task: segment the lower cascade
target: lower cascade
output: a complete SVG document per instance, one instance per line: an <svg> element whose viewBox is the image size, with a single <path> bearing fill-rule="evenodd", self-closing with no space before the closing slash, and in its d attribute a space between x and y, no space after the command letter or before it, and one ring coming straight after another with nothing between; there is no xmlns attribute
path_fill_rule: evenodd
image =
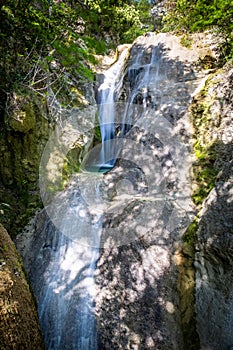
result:
<svg viewBox="0 0 233 350"><path fill-rule="evenodd" d="M190 164L189 154L190 150L188 128L188 106L200 80L205 77L194 72L191 64L197 60L194 52L180 46L175 37L164 34L157 35L151 34L139 38L130 49L123 50L117 62L106 72L97 94L102 142L102 146L91 151L81 171L72 178L64 190L59 192L52 198L48 197L45 208L36 218L33 235L25 254L25 262L38 305L40 321L47 349L72 349L85 350L108 349L169 349L182 349L178 320L177 294L170 291L174 289L174 278L170 278L169 271L174 269L172 258L182 234L192 219L194 210L191 205L188 172ZM143 301L154 310L145 314Z"/></svg>
<svg viewBox="0 0 233 350"><path fill-rule="evenodd" d="M88 212L80 192L77 188L80 184L79 179L74 179L66 193L57 196L56 207L57 213L60 218L58 230L44 212L37 218L37 231L40 236L34 237L33 246L38 248L38 256L31 266L36 273L31 279L37 296L39 317L47 349L98 349L98 343L94 308L95 292L94 273L99 254L99 250L101 230L101 207L101 203L99 187L99 175L90 173L90 182L94 183L94 194L96 199L91 208L89 205ZM85 196L85 190L90 190L82 184L83 195ZM90 187L89 178L84 182ZM41 247L41 238L44 242Z"/></svg>

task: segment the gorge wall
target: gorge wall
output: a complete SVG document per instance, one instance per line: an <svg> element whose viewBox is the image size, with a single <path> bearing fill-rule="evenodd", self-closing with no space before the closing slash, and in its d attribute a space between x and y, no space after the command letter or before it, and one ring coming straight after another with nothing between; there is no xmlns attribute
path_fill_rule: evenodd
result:
<svg viewBox="0 0 233 350"><path fill-rule="evenodd" d="M233 65L229 63L209 77L203 89L194 99L191 107L197 138L199 142L198 148L207 153L204 159L211 158L205 166L214 170L217 175L215 185L204 202L199 215L195 260L196 278L196 302L197 330L200 337L201 349L231 349L233 344L231 328L232 320L232 245L233 223L233 129L233 95L232 91L233 83ZM199 173L204 170L200 168Z"/></svg>
<svg viewBox="0 0 233 350"><path fill-rule="evenodd" d="M103 218L102 247L95 274L96 289L95 308L99 347L106 349L228 349L232 345L229 326L231 318L231 264L232 204L231 188L232 166L232 69L230 64L218 70L218 54L216 40L211 34L198 34L192 38L192 49L181 47L179 38L168 34L149 34L136 40L130 51L130 56L125 68L123 85L118 98L122 103L133 102L134 108L129 113L130 117L128 121L133 126L125 137L125 142L135 162L130 162L123 150L114 169L103 177L102 191L107 204ZM37 298L46 282L47 267L58 248L57 232L43 211L18 241ZM72 184L68 183L65 191L74 202L79 192L79 181ZM180 194L174 201L166 200L162 206L151 199L158 193L162 193L163 199L172 194ZM193 170L188 182L180 181L186 177L184 169L192 163ZM151 193L151 197L145 198L145 191L152 182L157 186ZM189 160L188 155L192 146L197 159ZM158 170L163 172L162 179L154 176ZM139 153L139 149L147 152L149 159ZM78 275L70 285L75 289L75 281L79 281ZM72 190L75 185L76 193L72 198ZM209 193L200 213L201 204ZM28 234L31 238L31 243L27 245ZM38 280L37 271L43 271ZM191 203L191 194L196 205ZM189 226L196 214L196 220ZM224 213L217 216L218 211Z"/></svg>
<svg viewBox="0 0 233 350"><path fill-rule="evenodd" d="M130 117L127 122L133 126L125 137L125 143L135 160L130 162L123 150L114 169L103 177L102 191L107 204L103 217L102 247L95 274L96 292L94 309L100 349L192 349L227 350L233 346L231 327L232 317L232 235L233 231L232 162L233 147L232 142L232 91L233 71L231 62L218 69L218 53L215 36L208 34L200 34L192 36L192 48L183 48L178 37L168 34L155 35L150 33L134 41L124 72L123 85L118 97L124 106L133 101L134 108L129 113ZM4 202L16 203L20 192L12 192L13 187L22 188L22 193L29 194L33 211L38 205L38 169L47 139L53 134L54 120L48 121L49 115L56 116L61 124L63 141L75 152L74 160L78 163L91 146L96 125L95 116L96 108L93 89L89 85L86 89L87 98L86 105L94 105L90 112L82 114L79 108L66 109L61 106L52 93L47 103L15 95L15 100L21 108L5 118L5 126L0 143L2 151L0 168L3 181ZM54 227L43 209L17 240L18 248L22 253L37 299L46 282L47 270L53 256L58 253L59 231ZM69 171L62 180L64 191L75 204L79 195L79 183L69 184ZM62 293L71 293L79 280L78 274ZM191 175L183 182L185 167L192 165ZM58 288L54 288L54 313L58 312L57 307ZM165 203L155 205L154 195L161 194ZM73 322L71 318L62 332L70 334ZM66 154L61 153L58 160L62 165L64 171ZM57 174L55 169L52 188L48 196L55 191ZM152 183L156 184L149 198L144 197ZM168 201L171 194L180 194L175 200ZM192 148L196 158L187 157ZM24 174L30 187L24 188ZM154 175L162 171L162 179ZM55 150L51 149L51 156L56 156ZM27 197L25 207L30 208ZM27 219L31 212L25 214ZM191 203L191 195L195 203Z"/></svg>

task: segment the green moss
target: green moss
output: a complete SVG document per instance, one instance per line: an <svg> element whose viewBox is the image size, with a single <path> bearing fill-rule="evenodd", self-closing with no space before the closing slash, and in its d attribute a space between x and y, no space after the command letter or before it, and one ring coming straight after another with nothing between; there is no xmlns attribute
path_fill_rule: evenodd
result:
<svg viewBox="0 0 233 350"><path fill-rule="evenodd" d="M13 239L35 214L36 210L42 206L42 205L38 191L30 191L30 188L24 187L24 189L19 190L6 188L0 185L0 196L4 201L8 203L8 207L2 207L0 215L0 222L8 229L10 234Z"/></svg>
<svg viewBox="0 0 233 350"><path fill-rule="evenodd" d="M3 250L6 251L8 251L8 245L6 244L3 245Z"/></svg>
<svg viewBox="0 0 233 350"><path fill-rule="evenodd" d="M200 58L198 63L201 68L206 69L206 70L215 68L219 63L216 60L211 54L206 54L204 57Z"/></svg>
<svg viewBox="0 0 233 350"><path fill-rule="evenodd" d="M214 187L218 171L215 167L215 162L217 158L217 151L219 143L217 142L213 143L210 147L205 147L201 146L199 142L197 142L194 148L197 160L193 165L193 175L194 179L193 179L197 186L197 188L193 191L192 196L193 202L199 207L205 199L213 188Z"/></svg>
<svg viewBox="0 0 233 350"><path fill-rule="evenodd" d="M213 126L213 116L211 113L211 107L215 100L215 96L207 93L213 83L212 79L213 75L207 80L204 87L194 99L190 107L191 119L194 129L193 141L194 145L193 149L197 160L194 162L192 170L193 174L193 182L195 186L192 196L193 201L199 208L205 199L213 188L214 187L218 171L215 167L215 165L219 152L219 141L213 141L211 138L211 130Z"/></svg>
<svg viewBox="0 0 233 350"><path fill-rule="evenodd" d="M198 225L198 220L196 217L191 224L189 226L182 238L185 243L189 244L193 244L196 240L196 236Z"/></svg>
<svg viewBox="0 0 233 350"><path fill-rule="evenodd" d="M64 160L64 163L62 173L62 187L64 188L68 181L72 175L78 173L80 168L80 162L79 157L82 149L81 145L80 147L77 147L69 151Z"/></svg>
<svg viewBox="0 0 233 350"><path fill-rule="evenodd" d="M187 48L191 48L192 46L192 39L190 35L189 34L185 34L181 37L180 42L180 44L185 47Z"/></svg>
<svg viewBox="0 0 233 350"><path fill-rule="evenodd" d="M102 140L101 135L100 125L97 125L94 130L94 134L93 145L95 146L97 144L101 143Z"/></svg>
<svg viewBox="0 0 233 350"><path fill-rule="evenodd" d="M15 132L26 133L30 130L35 128L36 124L36 119L34 111L33 104L30 100L30 96L27 95L29 94L24 94L17 92L18 93L15 92L12 96L11 100L10 102L12 107L8 115L7 119L7 123L8 128L14 130Z"/></svg>

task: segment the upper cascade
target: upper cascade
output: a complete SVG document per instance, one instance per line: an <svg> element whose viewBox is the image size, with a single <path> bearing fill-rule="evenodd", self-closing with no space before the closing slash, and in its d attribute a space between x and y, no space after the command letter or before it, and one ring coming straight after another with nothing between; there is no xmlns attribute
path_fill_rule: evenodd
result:
<svg viewBox="0 0 233 350"><path fill-rule="evenodd" d="M102 142L102 146L99 161L95 161L99 167L106 168L112 168L114 164L117 157L118 151L117 147L112 140L116 138L115 125L117 123L116 114L116 106L115 104L118 100L121 89L123 84L125 64L127 59L129 55L129 49L127 46L121 53L117 62L110 67L104 74L104 81L100 86L98 90L97 99L98 107L98 112L101 134Z"/></svg>

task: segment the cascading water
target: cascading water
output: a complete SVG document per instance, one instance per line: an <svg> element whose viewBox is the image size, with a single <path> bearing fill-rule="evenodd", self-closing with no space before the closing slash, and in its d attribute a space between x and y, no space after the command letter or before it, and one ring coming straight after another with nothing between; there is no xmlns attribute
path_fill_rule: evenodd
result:
<svg viewBox="0 0 233 350"><path fill-rule="evenodd" d="M109 68L104 74L104 81L100 86L98 90L97 101L99 107L98 111L100 127L101 131L102 145L100 156L100 167L105 168L112 168L116 160L118 152L119 152L118 145L114 145L114 140L116 135L115 131L116 115L115 104L118 100L120 91L123 83L124 74L123 73L124 68L126 59L128 55L129 49L125 48L120 55L118 61ZM120 133L122 137L124 125L124 120L121 120L122 129Z"/></svg>
<svg viewBox="0 0 233 350"><path fill-rule="evenodd" d="M99 164L91 164L91 171L78 174L65 191L57 194L50 205L46 206L46 211L53 224L46 218L37 228L41 235L36 237L33 243L34 248L37 244L37 239L44 241L40 258L33 266L32 285L42 285L43 288L35 288L38 304L39 316L47 350L61 349L98 350L98 341L94 308L95 291L94 272L99 253L102 225L103 208L100 182L103 175L92 171L101 166L112 168L117 154L117 150L113 150L108 143L114 136L115 120L114 101L121 88L123 80L123 69L129 49L125 49L121 54L118 61L105 73L105 79L99 90L99 115L102 138L102 146L100 154ZM37 276L35 281L33 276Z"/></svg>
<svg viewBox="0 0 233 350"><path fill-rule="evenodd" d="M91 173L74 179L66 192L57 196L53 206L59 221L55 223L59 230L57 230L49 220L43 220L40 235L44 236L43 259L49 261L47 266L43 266L43 261L37 262L35 268L38 274L37 278L47 282L37 291L39 317L47 350L59 349L98 350L98 344L94 306L95 291L94 274L97 258L98 260L101 229L101 220L102 214L100 185L100 175ZM95 198L92 202L94 206L86 205L84 198L89 196L90 183L94 184L92 190ZM77 188L82 186L82 194ZM40 275L43 270L44 274Z"/></svg>

